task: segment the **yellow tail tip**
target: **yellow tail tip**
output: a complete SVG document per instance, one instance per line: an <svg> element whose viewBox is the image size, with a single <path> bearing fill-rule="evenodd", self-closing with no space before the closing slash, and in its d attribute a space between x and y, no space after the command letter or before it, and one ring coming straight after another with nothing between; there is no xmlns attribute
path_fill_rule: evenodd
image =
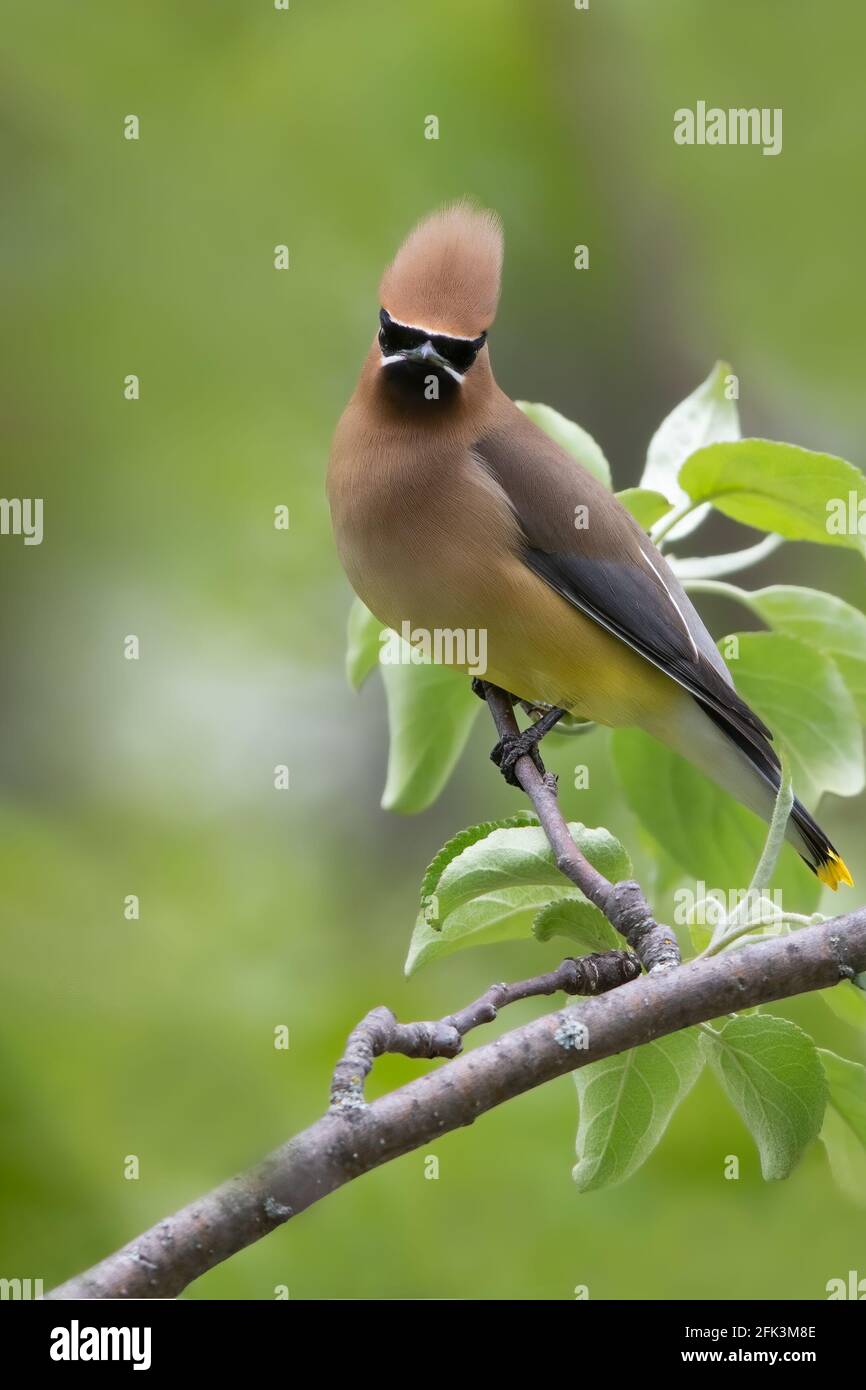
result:
<svg viewBox="0 0 866 1390"><path fill-rule="evenodd" d="M818 865L816 869L817 875L822 883L836 891L840 883L849 886L854 886L854 881L852 875L841 857L832 850L828 850L828 858L826 862Z"/></svg>

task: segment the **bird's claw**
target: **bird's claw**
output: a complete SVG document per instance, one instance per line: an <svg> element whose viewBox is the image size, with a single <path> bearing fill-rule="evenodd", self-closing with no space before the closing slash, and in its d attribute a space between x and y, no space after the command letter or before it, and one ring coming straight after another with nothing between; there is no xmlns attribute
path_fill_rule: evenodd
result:
<svg viewBox="0 0 866 1390"><path fill-rule="evenodd" d="M515 771L517 761L523 756L529 755L542 777L547 775L537 745L537 736L533 737L533 731L530 729L514 735L507 735L500 739L491 751L490 758L499 768L508 785L520 787Z"/></svg>

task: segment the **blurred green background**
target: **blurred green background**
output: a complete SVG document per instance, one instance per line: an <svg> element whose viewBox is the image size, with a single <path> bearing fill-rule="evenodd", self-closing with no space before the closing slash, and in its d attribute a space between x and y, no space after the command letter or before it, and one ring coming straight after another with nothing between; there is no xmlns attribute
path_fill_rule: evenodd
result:
<svg viewBox="0 0 866 1390"><path fill-rule="evenodd" d="M863 461L863 11L854 5L622 0L577 12L571 0L446 0L411 6L391 0L293 0L285 13L266 0L153 0L146 6L13 0L4 27L2 116L6 197L3 495L45 497L45 543L1 539L2 591L2 1189L0 1275L65 1279L314 1119L326 1104L329 1070L351 1025L373 1004L386 1001L405 1018L437 1017L504 976L516 978L558 960L558 945L514 944L456 955L404 983L401 972L423 868L448 833L519 804L486 762L492 733L480 720L457 775L434 810L407 822L377 809L387 753L379 678L352 696L342 674L348 588L336 561L322 485L330 435L376 326L378 274L415 218L448 198L470 193L503 215L507 248L503 303L491 344L498 379L513 396L547 401L589 428L613 462L617 487L636 482L652 429L725 356L740 376L743 429ZM187 1298L270 1298L280 1283L296 1298L570 1298L579 1283L595 1298L822 1298L827 1279L866 1269L866 1214L837 1194L819 1144L786 1184L764 1186L752 1142L706 1075L646 1167L622 1189L578 1197L570 1180L577 1106L567 1077L436 1143L440 1180L425 1181L423 1151L363 1178L195 1284ZM673 110L696 102L784 108L784 153L674 146ZM853 554L792 544L744 580L822 585L864 606L863 566ZM581 744L593 790L564 793L570 816L609 825L638 856L640 838L609 775L605 734ZM784 1010L833 1048L863 1060L863 1037L811 998ZM863 806L828 800L821 819L866 883ZM419 1073L417 1064L391 1059L377 1067L373 1093ZM729 550L750 534L716 519L704 543ZM704 605L716 634L743 623L741 613ZM291 791L273 790L274 764L290 764ZM590 272L573 270L574 244L590 245ZM741 1155L741 1181L722 1179L728 1153ZM141 400L123 399L126 374L140 375ZM140 895L141 920L124 920L123 898ZM122 139L125 115L140 116L141 139ZM274 271L275 244L290 246L291 269ZM140 661L123 660L123 638L140 637ZM289 532L272 527L275 505L291 508ZM550 760L565 771L574 751L561 741ZM290 1027L290 1051L273 1048L277 1024ZM540 1011L528 1004L507 1014L507 1027ZM128 1154L139 1156L140 1180L123 1179ZM441 121L437 143L422 136L429 113Z"/></svg>

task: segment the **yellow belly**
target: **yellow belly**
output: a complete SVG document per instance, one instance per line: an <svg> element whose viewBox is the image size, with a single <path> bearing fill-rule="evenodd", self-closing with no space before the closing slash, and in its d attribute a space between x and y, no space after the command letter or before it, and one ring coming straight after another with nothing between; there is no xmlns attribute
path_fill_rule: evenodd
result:
<svg viewBox="0 0 866 1390"><path fill-rule="evenodd" d="M613 726L653 724L661 709L682 695L673 681L530 574L533 584L526 604L515 604L505 626L494 618L488 630L488 678L521 697L540 700L566 709L578 717Z"/></svg>
<svg viewBox="0 0 866 1390"><path fill-rule="evenodd" d="M522 699L559 706L580 717L608 725L654 725L667 706L683 696L675 682L575 608L515 558L462 585L425 584L416 577L409 590L402 588L402 601L395 600L393 589L365 594L365 600L381 620L398 631L406 624L415 632L428 634L429 648L457 668L491 681Z"/></svg>

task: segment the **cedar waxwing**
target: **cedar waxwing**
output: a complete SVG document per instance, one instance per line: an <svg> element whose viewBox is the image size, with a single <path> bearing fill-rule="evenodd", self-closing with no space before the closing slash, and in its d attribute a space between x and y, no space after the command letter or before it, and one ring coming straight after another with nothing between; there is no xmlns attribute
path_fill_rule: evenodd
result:
<svg viewBox="0 0 866 1390"><path fill-rule="evenodd" d="M498 217L460 203L425 218L410 234L381 280L379 325L358 383L336 430L328 473L328 492L339 557L356 592L381 623L396 630L486 632L486 679L532 706L551 707L542 732L564 711L609 726L635 725L663 741L765 820L771 815L781 774L768 729L740 697L708 631L664 558L618 499L520 411L494 380L486 340L497 309L503 248ZM824 884L852 883L848 869L806 808L795 799L786 836ZM517 748L500 748L498 759L507 774L533 741L525 735ZM585 526L576 527L577 507L587 507Z"/></svg>

